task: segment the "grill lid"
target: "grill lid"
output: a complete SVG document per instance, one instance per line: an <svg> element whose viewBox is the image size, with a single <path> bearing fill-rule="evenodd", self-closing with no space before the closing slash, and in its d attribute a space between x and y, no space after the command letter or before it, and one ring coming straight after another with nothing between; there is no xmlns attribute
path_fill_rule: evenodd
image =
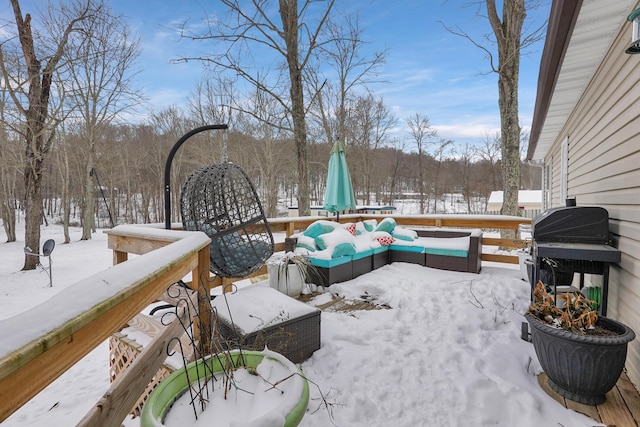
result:
<svg viewBox="0 0 640 427"><path fill-rule="evenodd" d="M605 244L609 242L609 222L608 213L606 209L599 207L587 207L567 206L548 209L540 215L533 219L532 224L532 238L536 241L578 243L590 243Z"/></svg>

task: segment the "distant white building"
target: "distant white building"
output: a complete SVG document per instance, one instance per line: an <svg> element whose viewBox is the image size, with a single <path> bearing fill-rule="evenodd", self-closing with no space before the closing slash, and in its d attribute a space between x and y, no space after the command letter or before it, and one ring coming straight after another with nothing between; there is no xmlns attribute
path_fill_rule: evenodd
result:
<svg viewBox="0 0 640 427"><path fill-rule="evenodd" d="M520 190L518 196L518 204L521 211L542 210L542 190ZM487 211L492 212L501 210L503 202L503 191L492 191L489 198L487 206Z"/></svg>
<svg viewBox="0 0 640 427"><path fill-rule="evenodd" d="M359 206L355 210L351 210L343 213L375 214L388 215L396 213L396 206L384 206ZM334 213L330 213L321 206L311 206L310 209L311 216L316 216L331 217L335 215ZM297 206L288 206L288 217L295 217L299 216L299 214Z"/></svg>
<svg viewBox="0 0 640 427"><path fill-rule="evenodd" d="M357 213L366 214L374 214L388 215L395 214L397 208L394 206L362 206L357 208Z"/></svg>
<svg viewBox="0 0 640 427"><path fill-rule="evenodd" d="M326 210L325 210L323 206L310 206L310 215L313 216L317 216L328 217L330 213ZM299 215L298 207L296 206L289 206L288 209L288 216L291 217L298 217Z"/></svg>

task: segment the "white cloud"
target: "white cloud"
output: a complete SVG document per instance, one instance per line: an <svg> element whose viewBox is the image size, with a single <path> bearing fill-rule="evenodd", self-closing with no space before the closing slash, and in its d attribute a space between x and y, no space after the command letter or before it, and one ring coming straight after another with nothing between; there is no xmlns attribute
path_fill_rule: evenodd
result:
<svg viewBox="0 0 640 427"><path fill-rule="evenodd" d="M490 124L476 124L458 123L460 124L444 125L437 125L433 126L437 129L438 134L441 138L454 140L462 138L475 138L478 140L485 138L488 134L490 136L500 132L500 125Z"/></svg>

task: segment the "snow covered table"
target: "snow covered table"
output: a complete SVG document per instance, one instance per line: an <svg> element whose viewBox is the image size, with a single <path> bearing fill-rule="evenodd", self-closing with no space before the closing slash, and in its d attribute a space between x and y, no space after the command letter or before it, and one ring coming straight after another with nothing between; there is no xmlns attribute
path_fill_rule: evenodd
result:
<svg viewBox="0 0 640 427"><path fill-rule="evenodd" d="M314 351L320 348L320 310L296 300L266 285L256 284L222 296L217 296L212 302L218 322L219 342L224 348L239 348L255 350L262 350L265 346L283 355L295 363L301 363L310 357Z"/></svg>

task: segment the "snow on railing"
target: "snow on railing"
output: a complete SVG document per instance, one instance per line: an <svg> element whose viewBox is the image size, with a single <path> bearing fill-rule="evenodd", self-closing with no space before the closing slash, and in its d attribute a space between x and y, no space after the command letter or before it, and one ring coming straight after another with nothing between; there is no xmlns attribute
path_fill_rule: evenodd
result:
<svg viewBox="0 0 640 427"><path fill-rule="evenodd" d="M192 272L194 290L198 288L200 280L200 272L209 271L209 239L204 233L167 230L155 230L149 227L119 226L107 232L123 245L128 241L133 242L143 255L101 271L66 288L44 303L16 316L0 321L0 422L6 418L140 312L166 290L172 284ZM135 402L135 398L126 409L118 424L125 418L128 411ZM149 368L149 381L159 366ZM119 402L126 406L129 402Z"/></svg>

